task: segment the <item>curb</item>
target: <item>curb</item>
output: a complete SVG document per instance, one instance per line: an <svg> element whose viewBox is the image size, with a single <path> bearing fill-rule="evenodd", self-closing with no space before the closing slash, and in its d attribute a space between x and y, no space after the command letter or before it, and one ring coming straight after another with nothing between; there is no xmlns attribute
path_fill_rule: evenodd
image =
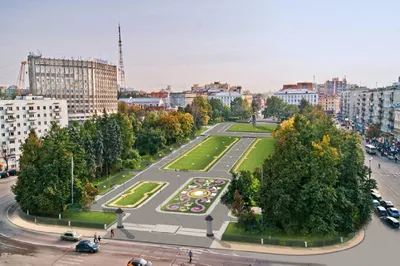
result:
<svg viewBox="0 0 400 266"><path fill-rule="evenodd" d="M23 227L14 223L10 218L9 215L9 210L12 209L10 208L16 204L16 203L8 207L6 212L7 214L7 220L14 226L24 230L25 231L36 233L40 233L44 234L55 235L59 236L61 234L54 232L49 232L31 229L26 227ZM78 228L82 228L84 230L94 230L96 229L82 227L78 227ZM71 227L67 227L74 230L77 228ZM106 230L97 230L100 231L105 231L106 233L103 235L107 234L107 232ZM81 235L84 237L91 237L93 236L89 236ZM10 237L3 235L5 234L0 233L0 234L5 236L6 237L10 238ZM24 241L19 240L21 241L19 242L24 242ZM58 227L61 228L65 228L63 227ZM21 217L19 218L23 220ZM27 243L29 243L30 242L25 242ZM47 225L42 225L45 226ZM34 244L36 244L35 242Z"/></svg>
<svg viewBox="0 0 400 266"><path fill-rule="evenodd" d="M48 247L53 247L63 249L72 249L72 245L70 246L63 246L51 244L38 243L36 242L24 241L19 239L15 239L6 235L2 233L0 233L0 235L6 238L17 242L30 244L33 245Z"/></svg>

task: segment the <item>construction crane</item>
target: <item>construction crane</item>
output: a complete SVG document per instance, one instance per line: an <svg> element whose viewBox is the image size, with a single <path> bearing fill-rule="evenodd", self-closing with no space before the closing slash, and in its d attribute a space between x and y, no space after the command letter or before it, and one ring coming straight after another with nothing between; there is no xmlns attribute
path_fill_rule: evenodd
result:
<svg viewBox="0 0 400 266"><path fill-rule="evenodd" d="M22 95L24 91L23 91L25 86L25 82L26 66L27 61L22 61L17 81L17 95L20 96Z"/></svg>

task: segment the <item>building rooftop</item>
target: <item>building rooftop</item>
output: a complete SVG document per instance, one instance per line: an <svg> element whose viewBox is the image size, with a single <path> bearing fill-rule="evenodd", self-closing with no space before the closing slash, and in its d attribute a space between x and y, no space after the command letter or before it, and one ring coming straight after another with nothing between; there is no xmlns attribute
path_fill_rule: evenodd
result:
<svg viewBox="0 0 400 266"><path fill-rule="evenodd" d="M218 93L214 93L209 96L236 96L241 97L242 95L242 94L235 92L220 92Z"/></svg>
<svg viewBox="0 0 400 266"><path fill-rule="evenodd" d="M305 89L283 89L279 91L275 94L317 94L317 92L312 91Z"/></svg>
<svg viewBox="0 0 400 266"><path fill-rule="evenodd" d="M159 103L161 99L159 98L134 98L130 97L132 98L121 98L117 100L121 102L132 103Z"/></svg>

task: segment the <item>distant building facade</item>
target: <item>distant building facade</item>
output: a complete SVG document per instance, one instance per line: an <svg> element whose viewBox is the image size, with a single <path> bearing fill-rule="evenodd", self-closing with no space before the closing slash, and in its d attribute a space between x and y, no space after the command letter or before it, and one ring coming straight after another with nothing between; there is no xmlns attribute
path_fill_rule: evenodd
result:
<svg viewBox="0 0 400 266"><path fill-rule="evenodd" d="M68 121L67 104L66 100L60 100L45 98L41 96L26 96L22 97L19 97L15 100L0 100L0 142L1 146L0 161L4 168L6 156L8 159L10 168L19 168L19 157L21 154L21 146L33 128L39 137L43 136L49 129L52 121L63 127L68 125Z"/></svg>
<svg viewBox="0 0 400 266"><path fill-rule="evenodd" d="M91 118L95 114L102 114L104 109L108 113L117 113L117 92L118 88L117 81L117 69L115 65L108 64L106 61L95 59L91 61L43 58L41 56L29 55L28 58L29 79L30 91L33 95L40 95L53 98L67 100L68 110L68 120L83 120Z"/></svg>
<svg viewBox="0 0 400 266"><path fill-rule="evenodd" d="M306 99L309 103L313 105L317 105L318 103L318 93L315 92L309 89L294 89L285 87L288 89L283 89L275 93L274 96L280 98L285 102L289 104L295 105L299 105L302 99Z"/></svg>
<svg viewBox="0 0 400 266"><path fill-rule="evenodd" d="M340 97L336 95L333 95L319 94L318 99L318 104L323 108L326 113L335 115L339 113L340 111Z"/></svg>
<svg viewBox="0 0 400 266"><path fill-rule="evenodd" d="M221 92L219 93L214 93L208 96L208 99L212 99L213 98L218 99L225 105L230 106L232 101L233 101L237 98L244 98L242 94L234 92L233 93L229 92ZM251 103L252 102L248 103L251 104Z"/></svg>
<svg viewBox="0 0 400 266"><path fill-rule="evenodd" d="M173 108L182 107L184 108L185 107L189 104L190 105L193 101L196 96L197 96L196 93L186 92L174 92L170 93L170 106Z"/></svg>
<svg viewBox="0 0 400 266"><path fill-rule="evenodd" d="M162 98L134 98L130 97L132 98L121 98L117 101L124 102L130 106L137 106L141 109L147 109L154 110L165 109L165 107L164 102Z"/></svg>

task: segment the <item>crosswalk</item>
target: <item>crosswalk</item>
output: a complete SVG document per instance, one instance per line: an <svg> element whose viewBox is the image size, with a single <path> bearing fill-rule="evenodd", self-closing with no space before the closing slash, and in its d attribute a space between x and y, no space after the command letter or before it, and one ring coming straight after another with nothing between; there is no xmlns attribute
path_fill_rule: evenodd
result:
<svg viewBox="0 0 400 266"><path fill-rule="evenodd" d="M400 173L377 173L378 175L383 176L399 176L400 178Z"/></svg>
<svg viewBox="0 0 400 266"><path fill-rule="evenodd" d="M82 265L84 258L84 256L87 256L88 254L81 253L77 253L75 254L71 254L65 255L63 256L53 263L53 266L73 266Z"/></svg>

